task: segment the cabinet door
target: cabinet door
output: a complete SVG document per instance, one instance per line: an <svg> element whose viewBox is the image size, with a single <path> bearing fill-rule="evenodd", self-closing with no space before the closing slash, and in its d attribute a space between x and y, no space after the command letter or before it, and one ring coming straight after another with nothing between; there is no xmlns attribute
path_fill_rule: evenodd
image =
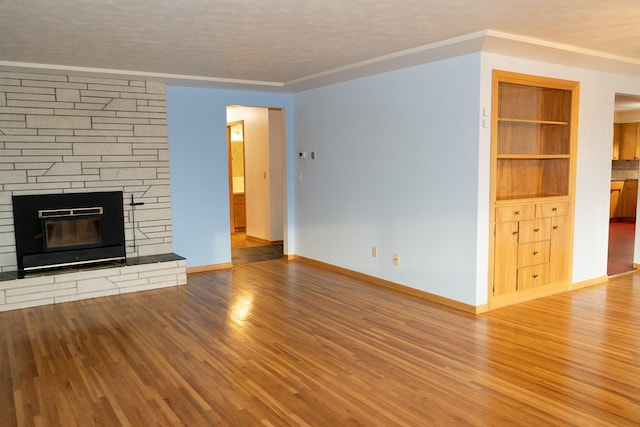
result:
<svg viewBox="0 0 640 427"><path fill-rule="evenodd" d="M493 292L496 296L516 292L517 268L518 222L507 222L501 223L495 225L494 270Z"/></svg>
<svg viewBox="0 0 640 427"><path fill-rule="evenodd" d="M624 160L638 159L637 138L638 140L638 125L635 123L622 123L620 126L620 136L619 159Z"/></svg>
<svg viewBox="0 0 640 427"><path fill-rule="evenodd" d="M610 197L610 219L615 218L618 216L618 207L620 199L621 189L616 189L612 188L611 190Z"/></svg>
<svg viewBox="0 0 640 427"><path fill-rule="evenodd" d="M564 280L568 280L571 260L569 256L570 242L570 217L566 216L552 218L550 255L549 264L549 282L553 283Z"/></svg>
<svg viewBox="0 0 640 427"><path fill-rule="evenodd" d="M622 191L621 196L618 213L620 217L629 218L636 218L637 198L637 193L638 185L637 181L625 181Z"/></svg>
<svg viewBox="0 0 640 427"><path fill-rule="evenodd" d="M636 218L637 205L638 189L638 181L628 181L628 187L629 191L628 192L628 212L631 218Z"/></svg>
<svg viewBox="0 0 640 427"><path fill-rule="evenodd" d="M235 207L234 216L234 225L235 229L241 229L246 227L246 214L245 207L244 205L240 206L236 205Z"/></svg>
<svg viewBox="0 0 640 427"><path fill-rule="evenodd" d="M621 124L619 123L614 123L613 136L613 147L612 160L616 160L620 159L620 132Z"/></svg>
<svg viewBox="0 0 640 427"><path fill-rule="evenodd" d="M624 181L616 180L617 181L612 181L610 186L611 190L610 201L610 218L616 218L621 216L622 200L622 192L624 184Z"/></svg>
<svg viewBox="0 0 640 427"><path fill-rule="evenodd" d="M235 229L240 229L246 227L246 215L245 194L234 194L234 225Z"/></svg>

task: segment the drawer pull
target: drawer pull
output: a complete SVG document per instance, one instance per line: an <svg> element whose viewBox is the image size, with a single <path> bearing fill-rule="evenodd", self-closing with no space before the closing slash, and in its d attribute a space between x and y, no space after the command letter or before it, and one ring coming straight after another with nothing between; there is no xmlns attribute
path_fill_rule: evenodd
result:
<svg viewBox="0 0 640 427"><path fill-rule="evenodd" d="M538 251L534 251L533 254L534 255L538 255L539 252Z"/></svg>
<svg viewBox="0 0 640 427"><path fill-rule="evenodd" d="M553 207L552 210L553 212L557 212L558 208L557 207Z"/></svg>
<svg viewBox="0 0 640 427"><path fill-rule="evenodd" d="M537 232L539 232L540 229L538 228L536 228L532 231Z"/></svg>
<svg viewBox="0 0 640 427"><path fill-rule="evenodd" d="M555 230L557 230L559 227L556 225L554 225L553 228Z"/></svg>
<svg viewBox="0 0 640 427"><path fill-rule="evenodd" d="M522 211L518 210L514 212L514 215L519 215L522 213L520 212Z"/></svg>
<svg viewBox="0 0 640 427"><path fill-rule="evenodd" d="M538 274L534 274L533 277L535 279L539 278L538 277Z"/></svg>
<svg viewBox="0 0 640 427"><path fill-rule="evenodd" d="M511 233L514 235L518 235L518 231L515 231Z"/></svg>

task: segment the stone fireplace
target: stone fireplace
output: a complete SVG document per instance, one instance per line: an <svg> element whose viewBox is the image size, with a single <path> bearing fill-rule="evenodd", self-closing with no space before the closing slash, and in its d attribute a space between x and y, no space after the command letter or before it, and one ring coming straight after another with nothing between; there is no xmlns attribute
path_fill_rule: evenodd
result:
<svg viewBox="0 0 640 427"><path fill-rule="evenodd" d="M185 261L172 253L172 240L165 88L163 83L139 80L102 78L63 74L24 72L0 68L0 311L9 309L186 283ZM23 217L14 221L13 201L44 195L62 199L90 193L120 193L122 200L120 204L123 231L116 232L125 240L111 257L127 259L122 266L84 273L76 271L75 279L66 281L64 272L39 276L32 273L24 280L14 277L18 271L39 271L42 256L50 258L53 253L76 251L61 260L54 256L53 264L84 263L84 254L103 244L97 240L114 233L103 229L104 205L90 203L64 203L60 206L39 208L37 223L41 230L32 233L31 240L40 233L42 239L32 243L44 249L44 254L22 253L25 245L17 242L14 234Z"/></svg>

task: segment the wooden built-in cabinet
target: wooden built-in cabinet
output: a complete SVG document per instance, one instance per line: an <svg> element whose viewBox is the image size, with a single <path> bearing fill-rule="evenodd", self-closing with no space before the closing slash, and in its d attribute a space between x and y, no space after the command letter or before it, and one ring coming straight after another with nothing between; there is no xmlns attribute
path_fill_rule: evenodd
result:
<svg viewBox="0 0 640 427"><path fill-rule="evenodd" d="M619 217L619 208L622 192L624 185L624 181L620 180L616 181L612 181L610 187L610 219L617 218Z"/></svg>
<svg viewBox="0 0 640 427"><path fill-rule="evenodd" d="M614 123L613 128L613 141L612 160L619 160L620 158L620 124L618 123Z"/></svg>
<svg viewBox="0 0 640 427"><path fill-rule="evenodd" d="M495 261L493 294L497 297L562 281L568 273L568 266L562 254L567 254L570 234L568 213L569 209L567 200L558 202L502 206L496 208L495 221Z"/></svg>
<svg viewBox="0 0 640 427"><path fill-rule="evenodd" d="M246 210L245 193L233 193L233 208L234 230L240 230L245 229L246 225Z"/></svg>
<svg viewBox="0 0 640 427"><path fill-rule="evenodd" d="M617 216L622 218L629 219L636 218L637 201L638 189L638 180L626 180L624 183L618 207Z"/></svg>
<svg viewBox="0 0 640 427"><path fill-rule="evenodd" d="M621 180L611 182L610 213L610 218L635 219L636 217L638 190L638 180L632 179L623 181Z"/></svg>
<svg viewBox="0 0 640 427"><path fill-rule="evenodd" d="M640 123L614 123L613 160L632 160L640 158Z"/></svg>
<svg viewBox="0 0 640 427"><path fill-rule="evenodd" d="M492 223L489 302L490 309L569 289L572 253L573 195L574 181L578 94L579 83L575 82L499 71L494 71L493 83L492 138Z"/></svg>

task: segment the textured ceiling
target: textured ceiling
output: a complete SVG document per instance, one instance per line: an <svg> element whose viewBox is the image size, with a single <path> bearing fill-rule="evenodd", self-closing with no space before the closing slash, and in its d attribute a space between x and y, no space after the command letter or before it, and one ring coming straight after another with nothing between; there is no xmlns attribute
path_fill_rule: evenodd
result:
<svg viewBox="0 0 640 427"><path fill-rule="evenodd" d="M640 68L640 0L632 0L439 0L0 0L0 64L30 63L82 68L116 70L223 80L244 80L284 85L392 54L487 30L594 51Z"/></svg>

